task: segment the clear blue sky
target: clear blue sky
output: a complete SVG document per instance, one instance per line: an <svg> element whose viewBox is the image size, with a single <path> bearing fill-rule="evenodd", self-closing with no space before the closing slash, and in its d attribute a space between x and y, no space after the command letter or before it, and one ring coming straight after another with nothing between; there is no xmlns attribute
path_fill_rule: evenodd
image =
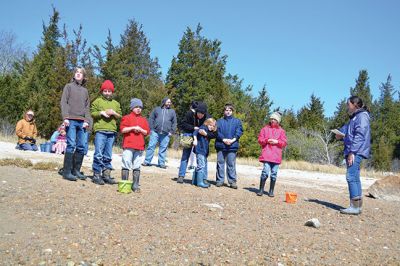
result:
<svg viewBox="0 0 400 266"><path fill-rule="evenodd" d="M308 102L312 92L324 102L326 115L331 116L340 100L349 96L349 88L354 86L359 70L367 68L370 78L370 84L375 100L379 95L379 86L391 73L393 84L396 90L400 90L400 0L340 0L332 1L314 0L296 1L282 0L276 1L264 0L254 1L214 0L192 1L185 0L173 1L152 0L142 1L103 1L99 0L77 1L51 1L47 0L33 1L24 1L20 0L8 1L1 0L0 30L12 31L18 36L18 42L25 43L35 50L42 35L42 22L48 23L53 4L61 15L61 23L65 23L69 32L83 24L83 34L89 44L104 44L109 28L115 43L119 42L119 36L124 30L129 19L134 19L141 24L149 40L153 56L158 56L164 78L168 70L172 57L178 53L178 43L187 27L194 29L199 22L203 27L203 36L212 39L219 39L222 43L222 53L228 55L227 72L243 78L246 85L253 84L256 91L266 85L275 107L299 109Z"/></svg>

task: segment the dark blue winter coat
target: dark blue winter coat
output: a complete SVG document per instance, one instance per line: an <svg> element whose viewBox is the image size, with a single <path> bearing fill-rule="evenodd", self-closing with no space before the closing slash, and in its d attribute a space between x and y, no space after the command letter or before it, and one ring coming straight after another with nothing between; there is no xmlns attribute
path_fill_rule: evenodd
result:
<svg viewBox="0 0 400 266"><path fill-rule="evenodd" d="M215 147L217 151L231 151L236 152L239 148L239 138L242 136L243 132L242 124L240 120L232 116L225 116L225 117L218 120L217 123L217 133L218 131L217 137L215 143ZM236 141L230 145L227 145L221 140L226 139L232 139L236 137Z"/></svg>
<svg viewBox="0 0 400 266"><path fill-rule="evenodd" d="M370 158L371 142L370 117L369 113L364 109L359 109L352 115L350 120L348 124L344 125L340 130L341 132L345 133L344 142L344 155L346 156L351 153L355 155L360 155L365 158Z"/></svg>
<svg viewBox="0 0 400 266"><path fill-rule="evenodd" d="M194 151L195 154L200 154L206 156L204 157L208 157L209 151L209 143L211 138L213 138L211 132L209 131L207 126L203 125L199 127L199 130L195 130L193 134L195 136L197 136L197 146L195 146ZM207 135L208 136L204 136L198 133L198 132L200 129L204 129L206 131Z"/></svg>

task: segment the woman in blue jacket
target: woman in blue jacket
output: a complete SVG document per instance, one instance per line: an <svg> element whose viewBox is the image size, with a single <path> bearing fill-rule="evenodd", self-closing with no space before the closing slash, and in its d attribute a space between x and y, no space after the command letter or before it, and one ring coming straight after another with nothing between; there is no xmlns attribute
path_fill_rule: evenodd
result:
<svg viewBox="0 0 400 266"><path fill-rule="evenodd" d="M362 190L360 176L360 165L362 160L370 158L371 141L370 118L368 108L363 103L362 99L357 96L353 96L348 99L347 104L348 111L350 115L350 122L339 130L344 133L344 137L340 135L336 135L337 140L338 139L344 138L344 153L347 165L347 169L346 178L348 185L350 197L350 207L339 211L343 214L350 214L357 215L362 212Z"/></svg>

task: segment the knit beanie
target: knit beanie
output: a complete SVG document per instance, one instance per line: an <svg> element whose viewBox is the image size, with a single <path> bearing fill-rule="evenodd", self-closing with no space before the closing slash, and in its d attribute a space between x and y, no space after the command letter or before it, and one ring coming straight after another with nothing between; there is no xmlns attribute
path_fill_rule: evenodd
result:
<svg viewBox="0 0 400 266"><path fill-rule="evenodd" d="M196 112L199 113L206 114L207 112L207 108L206 104L202 102L198 102L197 109L196 107Z"/></svg>
<svg viewBox="0 0 400 266"><path fill-rule="evenodd" d="M271 114L269 118L271 119L275 119L279 124L281 121L281 114L279 112L275 112Z"/></svg>
<svg viewBox="0 0 400 266"><path fill-rule="evenodd" d="M130 102L130 109L132 109L136 107L140 107L143 108L143 104L141 100L137 98L132 98Z"/></svg>
<svg viewBox="0 0 400 266"><path fill-rule="evenodd" d="M101 91L106 90L104 89L108 89L111 90L114 94L114 87L113 83L109 80L105 80L102 84L101 87Z"/></svg>

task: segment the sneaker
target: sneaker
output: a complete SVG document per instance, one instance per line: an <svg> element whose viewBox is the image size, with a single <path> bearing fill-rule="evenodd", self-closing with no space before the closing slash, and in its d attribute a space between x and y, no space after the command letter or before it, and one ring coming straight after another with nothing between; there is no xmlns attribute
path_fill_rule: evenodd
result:
<svg viewBox="0 0 400 266"><path fill-rule="evenodd" d="M147 166L151 166L151 164L144 162L143 161L142 166L149 167Z"/></svg>
<svg viewBox="0 0 400 266"><path fill-rule="evenodd" d="M217 182L216 185L218 187L222 187L223 185L223 183L221 182Z"/></svg>
<svg viewBox="0 0 400 266"><path fill-rule="evenodd" d="M183 176L179 176L177 180L177 183L182 183L180 184L184 183L184 177Z"/></svg>
<svg viewBox="0 0 400 266"><path fill-rule="evenodd" d="M167 166L165 165L159 165L158 167L162 169L167 169Z"/></svg>
<svg viewBox="0 0 400 266"><path fill-rule="evenodd" d="M231 183L230 186L231 188L236 189L238 188L237 184L235 183Z"/></svg>

